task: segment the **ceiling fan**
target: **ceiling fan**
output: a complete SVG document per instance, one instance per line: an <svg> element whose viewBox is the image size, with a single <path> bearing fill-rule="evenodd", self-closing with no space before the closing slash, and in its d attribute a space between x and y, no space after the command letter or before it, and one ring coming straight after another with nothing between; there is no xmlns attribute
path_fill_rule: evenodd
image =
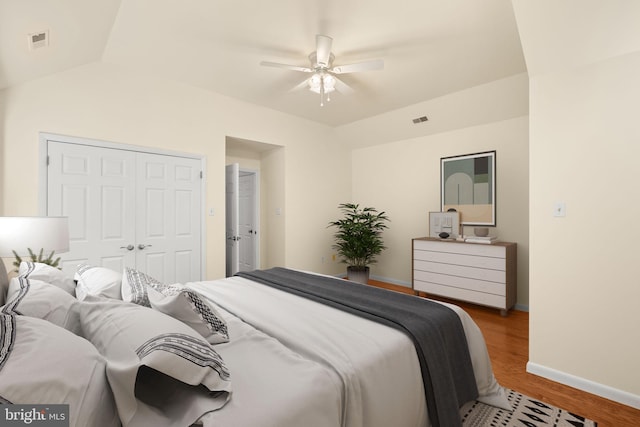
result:
<svg viewBox="0 0 640 427"><path fill-rule="evenodd" d="M266 66L281 68L307 73L314 73L293 89L297 89L308 86L310 91L320 94L320 105L324 106L325 94L327 101L330 101L329 94L335 90L345 93L354 92L350 87L336 77L336 75L357 72L383 69L384 65L384 61L380 59L367 61L339 66L333 66L334 56L331 52L331 48L333 39L325 35L316 35L316 50L308 55L311 66L306 67L263 61L259 64Z"/></svg>

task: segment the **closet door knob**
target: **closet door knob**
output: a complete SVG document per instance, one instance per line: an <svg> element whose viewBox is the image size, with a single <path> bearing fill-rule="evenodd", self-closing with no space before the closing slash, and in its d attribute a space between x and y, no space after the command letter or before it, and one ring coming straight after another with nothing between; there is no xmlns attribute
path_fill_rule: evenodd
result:
<svg viewBox="0 0 640 427"><path fill-rule="evenodd" d="M134 245L130 244L129 245L120 247L122 249L128 249L126 250L131 251L135 249Z"/></svg>
<svg viewBox="0 0 640 427"><path fill-rule="evenodd" d="M143 244L139 244L138 247L139 250L143 250L147 247L151 247L152 246L151 244L147 245Z"/></svg>

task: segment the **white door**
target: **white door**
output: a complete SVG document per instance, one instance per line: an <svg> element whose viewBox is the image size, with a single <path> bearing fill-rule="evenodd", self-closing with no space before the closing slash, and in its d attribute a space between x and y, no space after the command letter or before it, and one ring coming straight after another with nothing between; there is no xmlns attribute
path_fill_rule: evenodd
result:
<svg viewBox="0 0 640 427"><path fill-rule="evenodd" d="M136 230L136 267L163 283L183 283L198 279L200 275L200 162L194 159L145 153L137 153Z"/></svg>
<svg viewBox="0 0 640 427"><path fill-rule="evenodd" d="M257 174L253 171L241 171L239 179L239 234L240 238L239 243L239 271L251 271L258 268L258 217L257 213L258 209L257 196Z"/></svg>
<svg viewBox="0 0 640 427"><path fill-rule="evenodd" d="M201 280L201 228L199 216L201 201L200 161L195 159L52 141L47 142L47 151L49 162L47 177L47 215L61 215L70 217L70 251L62 256L63 270L73 274L78 263L85 262L120 271L126 266L138 269L165 283Z"/></svg>
<svg viewBox="0 0 640 427"><path fill-rule="evenodd" d="M239 164L226 165L226 179L225 186L226 190L225 199L226 203L225 207L226 221L226 277L232 276L239 271L239 218L238 214L239 210Z"/></svg>

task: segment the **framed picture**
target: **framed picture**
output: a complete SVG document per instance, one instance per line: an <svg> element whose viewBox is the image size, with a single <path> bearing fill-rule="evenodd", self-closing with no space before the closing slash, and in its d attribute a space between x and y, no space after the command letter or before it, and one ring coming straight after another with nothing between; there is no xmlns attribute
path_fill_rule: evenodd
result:
<svg viewBox="0 0 640 427"><path fill-rule="evenodd" d="M496 151L488 151L479 153L441 158L441 209L443 213L453 208L460 213L460 221L462 225L475 226L496 226Z"/></svg>

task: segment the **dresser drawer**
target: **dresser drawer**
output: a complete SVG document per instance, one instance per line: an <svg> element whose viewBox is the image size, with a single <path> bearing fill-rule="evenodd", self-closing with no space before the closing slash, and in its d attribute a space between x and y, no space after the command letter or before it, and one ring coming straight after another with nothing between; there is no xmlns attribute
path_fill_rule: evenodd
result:
<svg viewBox="0 0 640 427"><path fill-rule="evenodd" d="M469 278L444 274L426 271L414 270L414 280L417 281L430 282L435 284L480 292L488 293L504 297L506 294L505 282L500 283L477 279L479 278Z"/></svg>
<svg viewBox="0 0 640 427"><path fill-rule="evenodd" d="M469 302L497 308L502 309L508 309L505 297L496 295L440 285L435 283L427 282L416 280L414 283L414 289L420 291L427 293Z"/></svg>
<svg viewBox="0 0 640 427"><path fill-rule="evenodd" d="M474 267L497 270L505 270L505 259L493 257L476 255L461 254L457 253L432 251L426 250L414 249L414 260L420 260L443 263L445 264L469 266Z"/></svg>
<svg viewBox="0 0 640 427"><path fill-rule="evenodd" d="M414 260L414 271L424 271L449 275L459 277L473 278L488 281L500 283L504 286L506 279L506 275L504 270L498 270L486 269L454 264L446 264L428 261L418 260Z"/></svg>
<svg viewBox="0 0 640 427"><path fill-rule="evenodd" d="M482 256L506 259L505 246L493 244L467 243L448 241L414 240L414 250L424 250L445 253Z"/></svg>

